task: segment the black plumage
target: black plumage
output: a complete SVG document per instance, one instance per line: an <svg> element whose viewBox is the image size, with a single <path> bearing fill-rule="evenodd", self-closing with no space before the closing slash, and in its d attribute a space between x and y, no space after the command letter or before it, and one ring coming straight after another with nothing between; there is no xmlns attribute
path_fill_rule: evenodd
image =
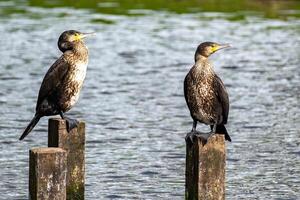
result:
<svg viewBox="0 0 300 200"><path fill-rule="evenodd" d="M88 62L88 50L82 40L82 39L88 35L74 30L70 30L62 33L58 41L58 47L64 53L50 68L47 72L43 80L40 88L36 106L36 112L34 117L25 130L20 138L20 140L24 139L30 132L38 122L41 117L60 114L62 118L66 119L68 128L69 130L77 126L77 121L64 116L64 113L71 109L77 101L84 81Z"/></svg>
<svg viewBox="0 0 300 200"><path fill-rule="evenodd" d="M190 111L191 116L193 120L193 126L192 130L190 134L195 135L201 135L201 132L196 131L197 122L203 123L211 126L211 131L206 139L215 133L225 134L225 140L232 141L225 127L225 125L227 122L229 110L229 101L228 94L224 85L222 81L214 71L213 67L208 58L210 55L218 50L230 46L228 45L222 45L215 43L210 42L206 42L199 45L196 51L195 56L195 63L186 76L184 82L184 93L187 105ZM189 139L191 136L189 134Z"/></svg>

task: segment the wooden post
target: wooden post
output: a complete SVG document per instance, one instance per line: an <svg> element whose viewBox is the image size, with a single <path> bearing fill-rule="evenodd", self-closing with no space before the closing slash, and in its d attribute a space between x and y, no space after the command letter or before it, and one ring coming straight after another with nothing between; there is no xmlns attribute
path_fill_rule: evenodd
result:
<svg viewBox="0 0 300 200"><path fill-rule="evenodd" d="M186 148L186 179L185 200L225 200L225 162L226 158L225 143L224 135L216 134L209 138L206 144L204 146L202 139L194 136L193 143L187 141Z"/></svg>
<svg viewBox="0 0 300 200"><path fill-rule="evenodd" d="M68 133L66 129L66 121L61 119L57 119L51 118L53 119L49 119L48 130L48 147L60 147L67 151L68 155L67 156L67 200L83 200L84 198L85 160L85 123L80 121L78 127L73 129Z"/></svg>
<svg viewBox="0 0 300 200"><path fill-rule="evenodd" d="M66 164L67 155L66 151L60 148L32 148L29 153L30 160L29 167L29 200L43 200L47 199L56 200L66 200L66 175L67 171Z"/></svg>

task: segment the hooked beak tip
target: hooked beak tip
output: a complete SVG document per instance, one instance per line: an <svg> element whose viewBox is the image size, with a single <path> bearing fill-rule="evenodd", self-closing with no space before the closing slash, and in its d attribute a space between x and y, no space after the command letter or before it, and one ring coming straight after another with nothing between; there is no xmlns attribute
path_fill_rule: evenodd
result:
<svg viewBox="0 0 300 200"><path fill-rule="evenodd" d="M89 33L82 33L82 38L90 37L91 36L95 36L96 34L96 32L93 32Z"/></svg>
<svg viewBox="0 0 300 200"><path fill-rule="evenodd" d="M220 45L220 49L232 47L231 46L230 44L222 44L224 45Z"/></svg>

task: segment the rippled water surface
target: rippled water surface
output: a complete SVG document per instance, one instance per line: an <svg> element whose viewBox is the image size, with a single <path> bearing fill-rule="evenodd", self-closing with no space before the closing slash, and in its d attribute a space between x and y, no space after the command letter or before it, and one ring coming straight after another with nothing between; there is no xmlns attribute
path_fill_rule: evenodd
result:
<svg viewBox="0 0 300 200"><path fill-rule="evenodd" d="M90 50L90 60L86 79L80 100L68 114L86 121L87 126L86 161L86 199L184 199L185 153L185 133L191 129L192 123L183 96L183 79L193 63L193 57L196 46L202 41L213 41L232 44L233 48L216 53L211 59L215 65L215 69L227 86L231 102L228 130L234 142L227 144L226 195L227 199L296 199L300 198L300 45L300 21L298 17L266 18L258 14L245 14L240 20L240 14L213 12L178 13L170 11L130 10L131 15L102 14L91 9L77 9L69 7L47 8L32 6L22 3L5 2L0 1L0 55L0 178L0 199L27 199L28 189L28 150L33 147L47 146L47 118L43 118L26 140L19 143L18 138L33 115L38 91L43 77L48 68L60 54L56 44L59 34L66 29L75 29L83 31L96 31L98 35L85 41ZM296 14L300 11L288 11Z"/></svg>

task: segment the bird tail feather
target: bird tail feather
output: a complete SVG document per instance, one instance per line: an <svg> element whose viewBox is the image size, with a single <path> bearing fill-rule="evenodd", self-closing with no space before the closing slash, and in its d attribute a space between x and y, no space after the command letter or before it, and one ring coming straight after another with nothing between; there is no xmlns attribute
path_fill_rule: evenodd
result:
<svg viewBox="0 0 300 200"><path fill-rule="evenodd" d="M35 115L31 121L28 125L27 127L19 139L20 140L22 140L29 134L39 121L41 117L40 115L36 114Z"/></svg>
<svg viewBox="0 0 300 200"><path fill-rule="evenodd" d="M220 134L224 134L225 136L225 138L226 140L231 142L232 141L231 138L228 133L226 128L222 123L221 125L217 125L216 132L216 133ZM212 129L212 126L211 127Z"/></svg>

